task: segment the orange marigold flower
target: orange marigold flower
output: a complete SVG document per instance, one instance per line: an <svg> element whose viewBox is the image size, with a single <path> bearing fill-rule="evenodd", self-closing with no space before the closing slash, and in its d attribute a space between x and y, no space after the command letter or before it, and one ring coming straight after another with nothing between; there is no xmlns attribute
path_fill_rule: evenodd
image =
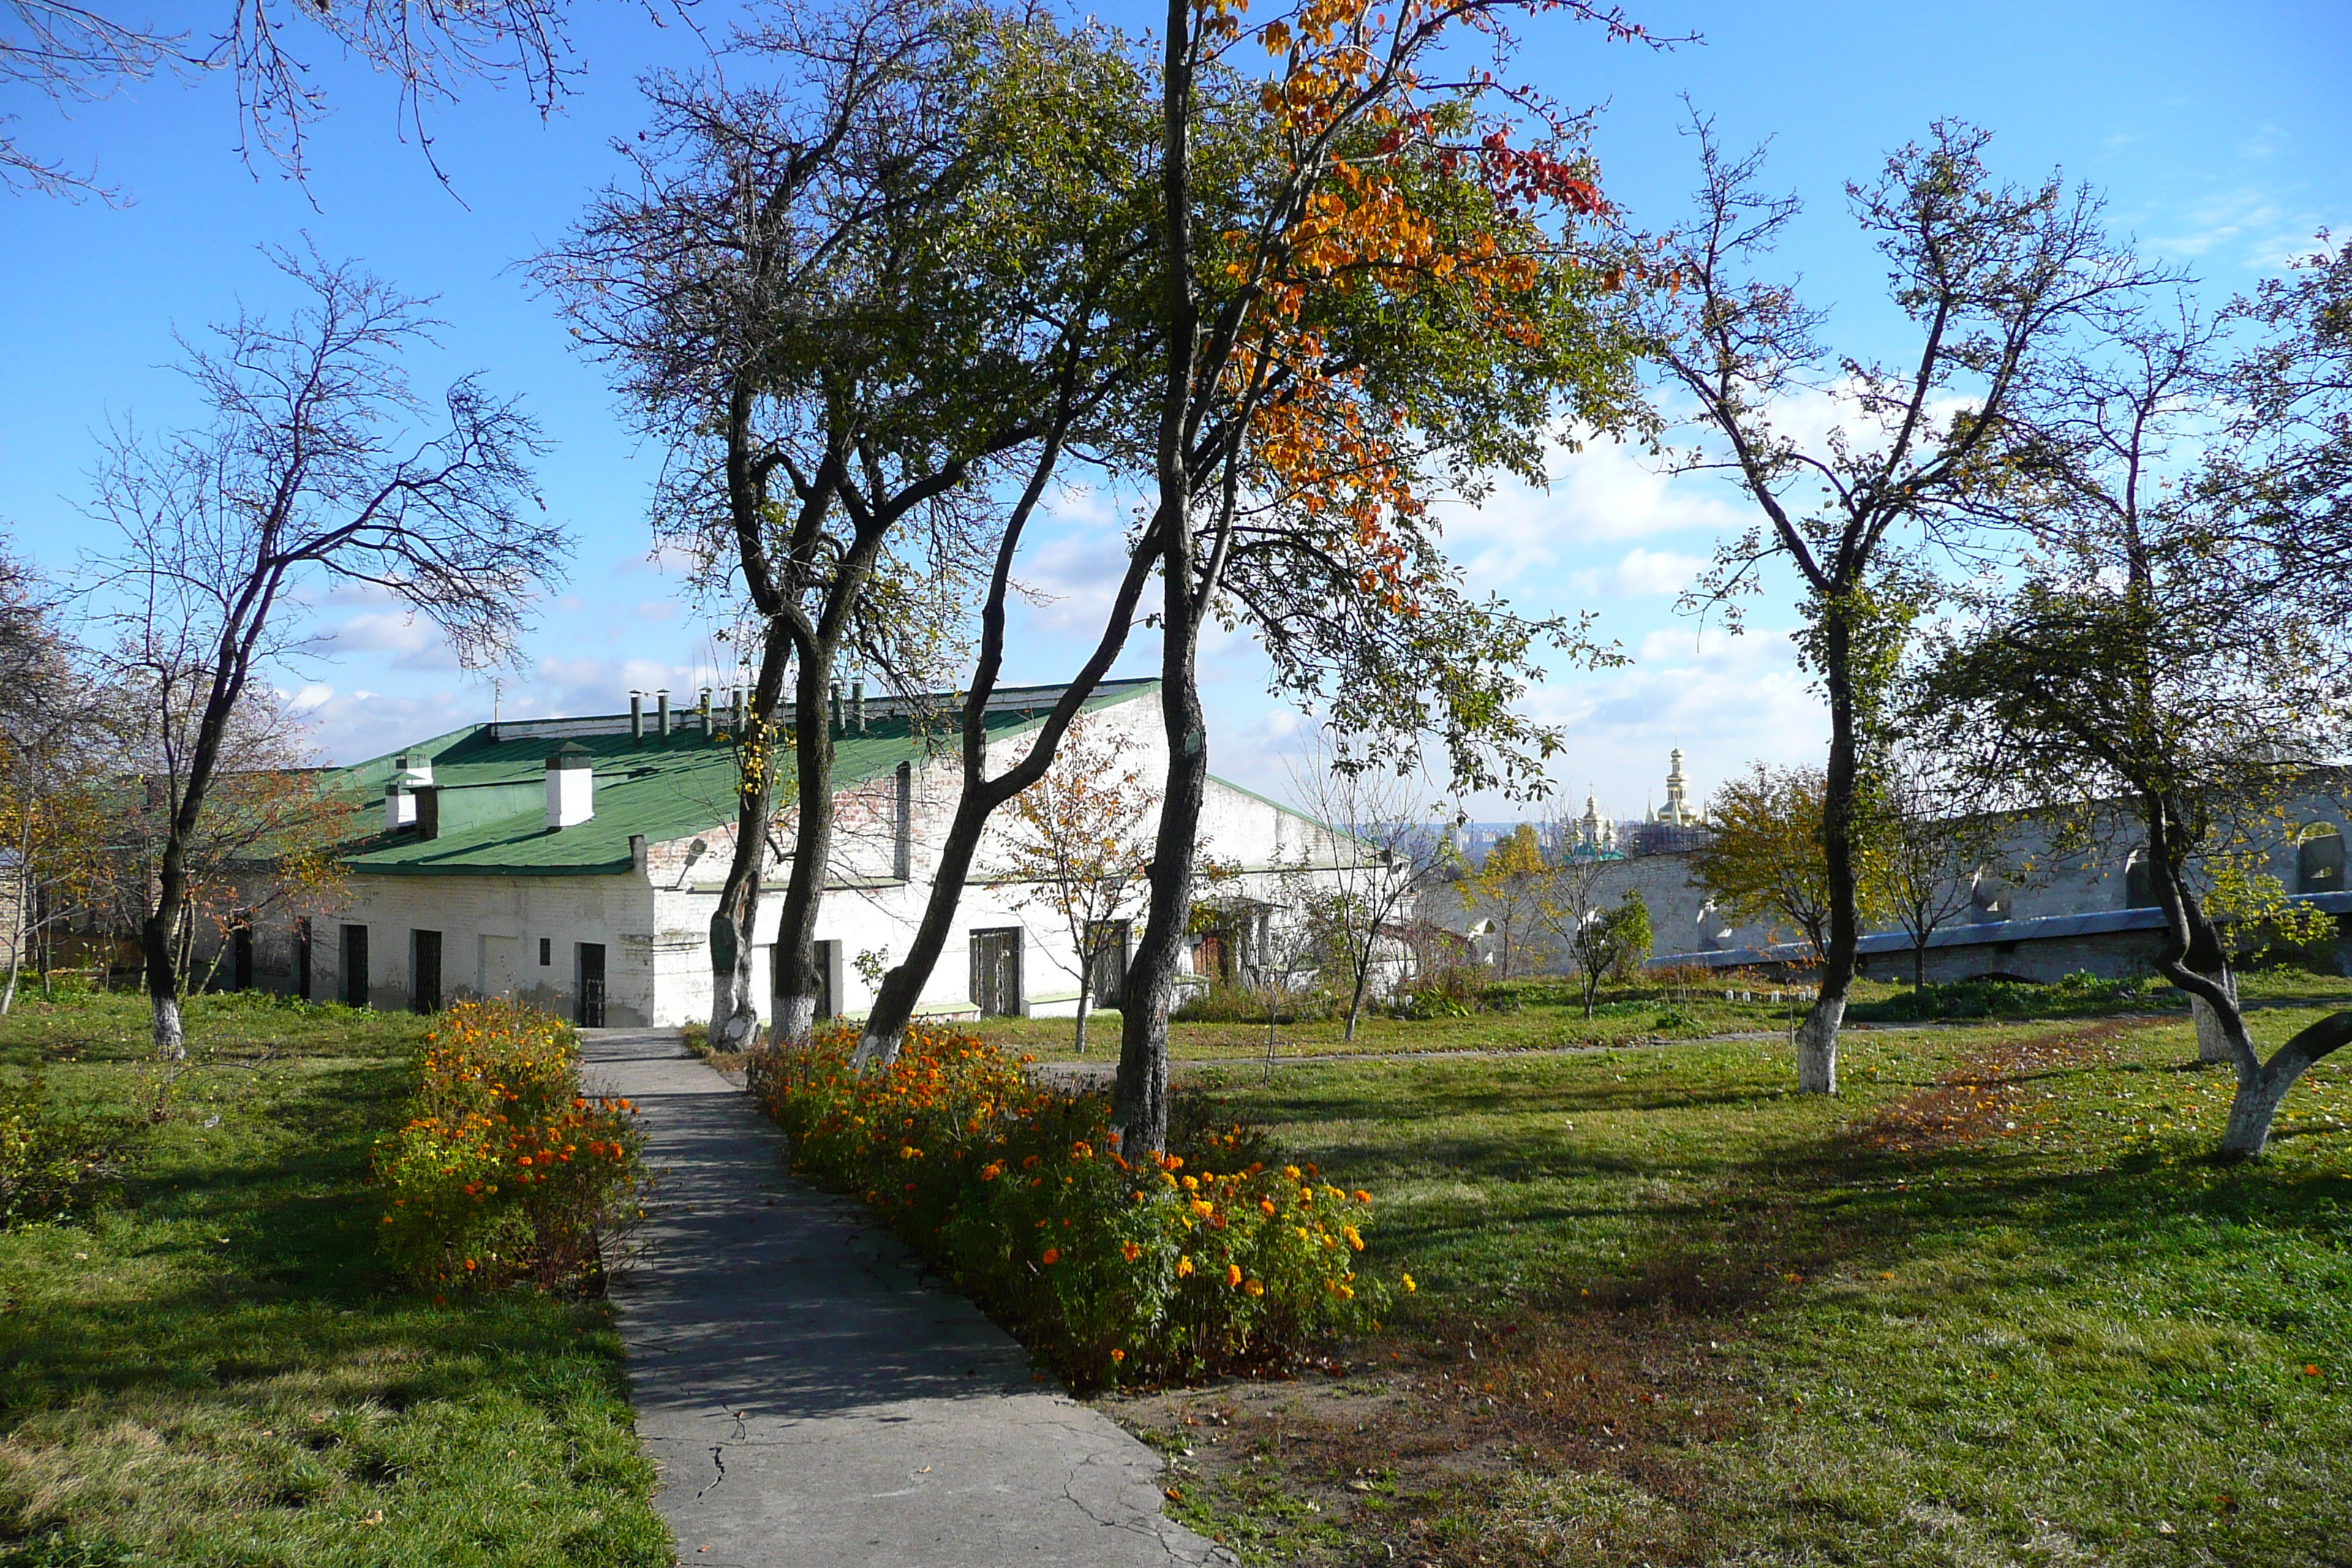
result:
<svg viewBox="0 0 2352 1568"><path fill-rule="evenodd" d="M1050 1266L1058 1262L1061 1255L1058 1247L1048 1247L1043 1252L1042 1260L1045 1265Z"/></svg>
<svg viewBox="0 0 2352 1568"><path fill-rule="evenodd" d="M1243 1283L1244 1278L1242 1269L1236 1265L1228 1265L1226 1281L1229 1287L1239 1288Z"/></svg>
<svg viewBox="0 0 2352 1568"><path fill-rule="evenodd" d="M1276 1215L1277 1211L1274 1203L1268 1198L1261 1198L1258 1205L1263 1214L1270 1217Z"/></svg>
<svg viewBox="0 0 2352 1568"><path fill-rule="evenodd" d="M1123 1363L1126 1357L1125 1350L1114 1348L1110 1353L1110 1357L1114 1363Z"/></svg>
<svg viewBox="0 0 2352 1568"><path fill-rule="evenodd" d="M1141 1247L1133 1241L1122 1242L1121 1250L1124 1260L1130 1262L1136 1261L1141 1255Z"/></svg>

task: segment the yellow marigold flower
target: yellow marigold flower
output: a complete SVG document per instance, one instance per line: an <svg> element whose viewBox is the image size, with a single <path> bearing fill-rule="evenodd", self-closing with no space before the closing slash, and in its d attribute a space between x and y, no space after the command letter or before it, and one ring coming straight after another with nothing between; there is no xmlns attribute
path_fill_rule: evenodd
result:
<svg viewBox="0 0 2352 1568"><path fill-rule="evenodd" d="M1287 1165L1283 1169L1286 1178L1295 1183L1301 1179L1301 1171L1297 1165Z"/></svg>
<svg viewBox="0 0 2352 1568"><path fill-rule="evenodd" d="M1403 1289L1408 1293L1412 1293L1417 1290L1417 1286L1410 1273L1403 1273L1401 1278L1401 1283Z"/></svg>
<svg viewBox="0 0 2352 1568"><path fill-rule="evenodd" d="M1253 1297L1261 1297L1265 1292L1265 1289L1261 1281L1251 1278L1243 1287L1246 1293Z"/></svg>
<svg viewBox="0 0 2352 1568"><path fill-rule="evenodd" d="M1179 1277L1187 1277L1192 1275L1195 1271L1194 1266L1189 1256L1180 1255L1177 1265L1176 1271ZM389 1215L385 1223L390 1223Z"/></svg>
<svg viewBox="0 0 2352 1568"><path fill-rule="evenodd" d="M1346 1239L1353 1250L1360 1251L1363 1250L1365 1245L1357 1229L1352 1226L1346 1226L1341 1228L1341 1234Z"/></svg>

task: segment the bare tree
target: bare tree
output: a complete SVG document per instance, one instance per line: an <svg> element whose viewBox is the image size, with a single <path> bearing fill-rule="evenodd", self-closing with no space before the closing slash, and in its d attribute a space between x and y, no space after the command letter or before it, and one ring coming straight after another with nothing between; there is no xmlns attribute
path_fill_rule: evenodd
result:
<svg viewBox="0 0 2352 1568"><path fill-rule="evenodd" d="M213 348L186 347L187 373L214 415L210 426L152 441L118 432L98 468L92 516L119 537L93 563L116 637L121 684L142 692L161 758L165 826L142 934L155 1049L169 1058L182 1055L181 967L192 914L189 857L220 779L238 764L229 744L256 676L300 650L311 606L301 590L322 581L369 586L433 621L460 660L478 664L512 648L530 590L559 576L566 539L541 518L527 464L541 449L537 428L514 403L489 395L473 376L452 384L433 411L410 388L399 359L432 331L424 305L356 266L277 253L278 266L310 292L310 303L282 326L249 313L215 329Z"/></svg>
<svg viewBox="0 0 2352 1568"><path fill-rule="evenodd" d="M1144 880L1150 848L1143 828L1160 804L1139 767L1121 764L1131 742L1120 733L1097 734L1083 722L1071 730L1053 769L1013 801L1003 876L1034 885L1024 900L1041 905L1064 924L1071 938L1073 956L1067 966L1078 984L1075 1043L1076 1054L1085 1054L1088 1009L1107 958L1123 969L1128 947L1128 921Z"/></svg>
<svg viewBox="0 0 2352 1568"><path fill-rule="evenodd" d="M216 34L201 36L63 0L6 0L0 7L0 83L24 84L61 103L94 101L162 71L188 76L226 71L236 86L241 148L248 163L258 155L301 177L309 127L329 109L312 76L313 48L354 58L396 85L401 117L431 158L430 109L452 100L467 80L520 79L542 113L553 108L569 78L568 0L482 0L476 4L363 0L339 6L319 0L235 0ZM100 192L96 175L28 150L13 137L0 137L0 186L67 195Z"/></svg>
<svg viewBox="0 0 2352 1568"><path fill-rule="evenodd" d="M2015 878L2019 868L2004 860L2000 818L1972 807L1974 793L1932 760L1898 753L1878 768L1870 794L1877 900L1912 940L1915 995L1925 996L1927 952L1934 932L1975 909L1981 882L1988 878Z"/></svg>
<svg viewBox="0 0 2352 1568"><path fill-rule="evenodd" d="M1673 384L1693 400L1712 444L1686 466L1729 474L1763 515L1759 523L1719 550L1717 567L1693 596L1733 617L1765 561L1787 558L1805 593L1801 647L1828 701L1831 734L1823 779L1822 833L1827 909L1820 992L1798 1035L1799 1089L1835 1093L1837 1040L1859 954L1859 761L1883 727L1886 681L1921 599L1900 585L1900 551L1939 534L1937 524L1967 520L2019 392L2094 310L2157 276L2105 236L2099 202L2087 190L2069 195L2055 176L2030 186L1996 182L1981 162L1989 133L1958 122L1937 122L1926 142L1895 153L1877 183L1847 188L1859 224L1889 264L1894 301L1919 334L1914 357L1883 362L1830 353L1816 337L1824 315L1803 305L1792 285L1759 279L1751 269L1799 213L1799 201L1760 192L1761 152L1727 159L1706 121L1696 125L1702 178L1696 221L1672 241L1664 266L1675 288L1657 294L1653 323L1659 358ZM1825 440L1810 446L1791 432L1801 398L1827 398L1843 417Z"/></svg>
<svg viewBox="0 0 2352 1568"><path fill-rule="evenodd" d="M1616 907L1607 906L1601 894L1624 863L1598 853L1565 851L1547 866L1536 897L1535 918L1558 943L1578 980L1586 1018L1593 1016L1603 983L1623 978L1647 958L1654 940L1647 908L1636 889L1626 887Z"/></svg>
<svg viewBox="0 0 2352 1568"><path fill-rule="evenodd" d="M1412 776L1355 756L1327 731L1318 731L1316 740L1289 766L1293 799L1326 829L1325 863L1313 864L1304 889L1328 960L1338 964L1349 997L1343 1037L1352 1041L1377 973L1383 964L1397 963L1407 951L1402 933L1419 897L1428 890L1449 857L1443 831L1433 830L1433 810L1414 791Z"/></svg>

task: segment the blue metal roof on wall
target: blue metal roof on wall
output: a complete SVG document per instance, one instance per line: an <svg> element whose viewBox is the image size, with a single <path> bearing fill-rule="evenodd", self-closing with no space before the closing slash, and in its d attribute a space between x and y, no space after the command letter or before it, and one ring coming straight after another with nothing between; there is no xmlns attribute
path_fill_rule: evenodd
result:
<svg viewBox="0 0 2352 1568"><path fill-rule="evenodd" d="M2039 917L2026 920L1973 922L1948 926L1932 932L1927 945L1931 950L1958 947L1994 946L2145 930L2162 930L2167 922L2160 908L2146 907ZM1653 965L1693 963L1717 967L1796 961L1809 956L1807 944L1792 942L1757 947L1701 951L1653 958ZM1858 950L1864 956L1911 952L1914 945L1907 932L1876 932L1859 939ZM2352 891L2293 896L2291 901L2333 914L2352 913Z"/></svg>

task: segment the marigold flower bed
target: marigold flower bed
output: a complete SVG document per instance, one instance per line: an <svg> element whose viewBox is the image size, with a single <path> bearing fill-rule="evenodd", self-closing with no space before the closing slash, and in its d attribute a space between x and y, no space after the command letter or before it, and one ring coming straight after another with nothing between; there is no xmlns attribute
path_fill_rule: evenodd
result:
<svg viewBox="0 0 2352 1568"><path fill-rule="evenodd" d="M638 1215L634 1197L644 1178L641 1134L627 1100L590 1100L581 1092L575 1037L568 1025L536 1009L495 1000L449 1007L425 1039L405 1126L376 1142L373 1167L387 1203L381 1221L383 1246L403 1273L421 1287L486 1289L522 1280L551 1289L589 1286L601 1275L603 1251Z"/></svg>
<svg viewBox="0 0 2352 1568"><path fill-rule="evenodd" d="M1120 1153L1101 1094L1059 1090L1029 1080L1021 1059L952 1030L915 1030L893 1067L858 1078L847 1069L853 1037L829 1032L807 1046L756 1054L750 1065L752 1093L792 1138L794 1169L856 1196L1079 1387L1284 1369L1315 1341L1368 1327L1387 1292L1356 1270L1370 1195L1323 1184L1314 1169L1247 1162L1240 1132L1210 1135L1192 1150L1129 1161Z"/></svg>

